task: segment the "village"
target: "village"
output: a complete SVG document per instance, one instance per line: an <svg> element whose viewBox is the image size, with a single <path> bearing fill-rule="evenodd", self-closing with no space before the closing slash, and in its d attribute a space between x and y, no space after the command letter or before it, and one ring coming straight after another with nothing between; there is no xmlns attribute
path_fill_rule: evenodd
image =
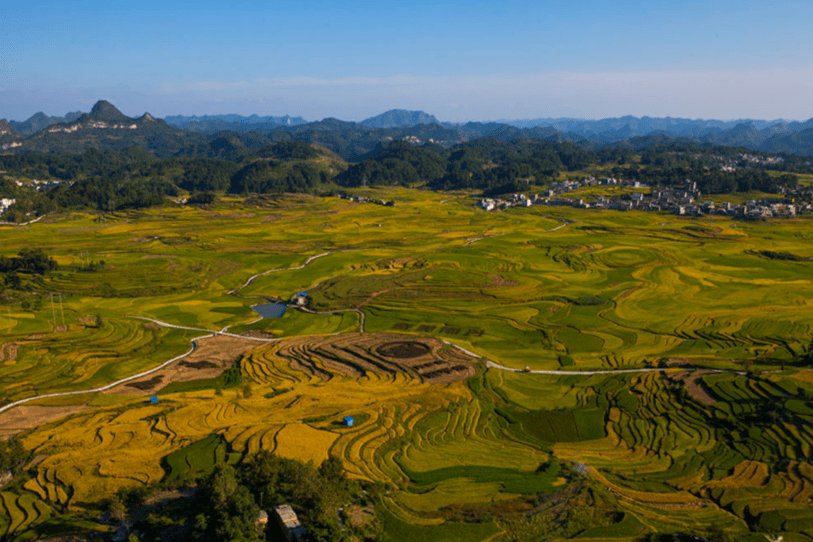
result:
<svg viewBox="0 0 813 542"><path fill-rule="evenodd" d="M682 216L724 215L747 219L760 219L778 217L791 218L800 214L813 213L813 187L799 187L772 198L752 200L743 203L719 202L708 200L701 201L702 195L695 182L687 180L680 186L670 187L651 187L638 181L610 178L599 179L588 177L581 180L566 180L554 183L542 193L528 194L515 193L505 198L483 198L478 201L477 206L486 211L503 210L514 207L530 207L535 205L556 206L565 206L588 209L608 209L624 211L636 210L671 213ZM581 189L594 187L622 188L633 189L621 195L609 196L599 195L588 201L585 196L573 193Z"/></svg>

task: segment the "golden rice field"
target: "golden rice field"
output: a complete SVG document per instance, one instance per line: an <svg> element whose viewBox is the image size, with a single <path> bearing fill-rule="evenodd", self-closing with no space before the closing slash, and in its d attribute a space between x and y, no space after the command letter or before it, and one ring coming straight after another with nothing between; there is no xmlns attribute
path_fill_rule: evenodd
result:
<svg viewBox="0 0 813 542"><path fill-rule="evenodd" d="M108 391L35 400L42 423L10 421L15 409L0 413L32 455L21 478L0 489L0 537L32 541L47 533L115 529L101 521L105 501L119 489L186 481L220 458L236 462L261 449L316 463L335 454L352 477L384 487L380 504L393 540L517 540L518 525L563 499L591 494L616 514L567 536L624 540L659 533L722 533L751 541L782 535L786 541L813 540L813 371L804 365L813 340L813 262L773 259L763 250L813 257L813 224L807 219L742 222L716 217L691 219L669 215L536 207L489 214L475 209L469 195L395 189L385 193L397 206L360 205L333 198L289 196L252 203L228 199L210 208L169 207L100 216L78 213L50 217L28 227L0 229L3 256L33 245L56 257L61 267L0 308L0 392L5 403L49 393L96 388L149 369L189 350L191 339L222 330L254 337L257 345L238 358L239 386L216 379L159 384L159 404L149 404L146 390L124 384ZM287 299L300 290L309 292L311 313L290 308L282 318L259 320L250 307L264 299ZM411 341L427 345L403 360L380 346ZM661 366L660 372L592 374L596 372ZM80 264L86 259L105 261L101 271L83 271ZM486 366L489 360L519 373ZM352 428L341 424L345 416L355 417Z"/></svg>

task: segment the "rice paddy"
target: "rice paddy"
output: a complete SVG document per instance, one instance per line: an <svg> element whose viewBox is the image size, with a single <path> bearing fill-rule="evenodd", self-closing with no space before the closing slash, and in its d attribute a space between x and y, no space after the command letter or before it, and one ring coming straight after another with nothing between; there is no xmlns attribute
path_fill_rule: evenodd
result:
<svg viewBox="0 0 813 542"><path fill-rule="evenodd" d="M581 538L629 539L653 533L771 534L794 540L813 539L813 372L799 361L810 352L813 335L813 263L764 257L762 249L813 257L813 229L808 219L742 222L716 217L693 219L658 214L549 208L516 209L500 213L478 212L468 196L399 189L386 191L397 206L353 205L340 199L293 196L249 204L235 198L209 208L163 208L98 216L79 213L52 217L26 227L0 229L3 255L34 246L57 258L61 268L0 309L0 391L5 403L49 393L96 388L154 367L187 351L192 338L224 332L248 336L248 340L220 334L222 353L205 344L183 363L105 392L40 399L0 413L3 434L18 433L31 456L23 476L0 491L0 533L8 539L32 539L55 530L115 529L101 522L105 499L122 488L185 483L211 470L217 461L237 462L260 449L315 463L337 455L351 476L386 488L379 507L393 539L490 540L509 535L519 516L529 517L574 492L591 491L616 511L611 522L598 526L585 522ZM281 318L259 319L252 308L264 299L289 299L300 290L309 292L307 311L290 306ZM599 371L661 367L659 372L590 374ZM525 369L583 371L582 375L525 373ZM106 261L98 272L81 270L86 258ZM486 359L519 372L486 367Z"/></svg>

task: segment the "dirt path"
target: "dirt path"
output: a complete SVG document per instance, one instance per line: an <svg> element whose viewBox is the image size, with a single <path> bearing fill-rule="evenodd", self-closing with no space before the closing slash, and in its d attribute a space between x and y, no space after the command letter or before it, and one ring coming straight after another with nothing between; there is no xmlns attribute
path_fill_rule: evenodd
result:
<svg viewBox="0 0 813 542"><path fill-rule="evenodd" d="M277 342L282 338L251 337L228 332L229 326L216 330L174 324L149 317L137 316L129 316L132 318L146 321L165 328L203 332L207 334L191 339L191 348L186 352L167 361L153 368L97 388L82 390L49 393L19 400L0 407L0 413L32 401L50 398L101 392L109 390L119 385L139 379L157 372L182 359L186 358L195 351L201 339L219 336L225 336L265 343ZM673 371L677 369L668 367L658 368L611 369L599 370L527 370L504 366L486 358L448 340L439 339L443 342L472 357L484 360L487 367L498 370L520 373L552 375L589 376L595 375L628 374ZM298 266L286 268L277 268L253 275L239 288L230 292L236 295L258 277L279 271L302 269L314 260L326 256L331 253L323 253L311 257L304 263ZM358 333L365 333L365 313L360 309L354 308L317 311L302 307L296 307L301 311L313 314L336 314L346 312L356 312L359 317ZM745 374L738 371L728 371L720 369L705 369L709 372L734 372ZM560 229L570 223L564 223L554 229Z"/></svg>
<svg viewBox="0 0 813 542"><path fill-rule="evenodd" d="M484 360L487 367L499 370L518 373L569 376L584 376L618 374L635 374L657 372L665 372L670 371L675 372L688 369L696 369L701 370L707 373L721 373L730 372L740 374L745 374L744 372L733 370L700 368L698 367L669 367L647 368L615 369L587 370L541 370L521 369L505 366L488 359L481 355L473 352L445 339L440 340L450 346L459 350L468 355Z"/></svg>
<svg viewBox="0 0 813 542"><path fill-rule="evenodd" d="M246 280L245 283L238 288L229 292L231 294L237 294L242 290L251 285L253 281L260 277L276 272L287 271L300 270L315 260L324 256L328 256L331 252L325 252L308 258L304 263L298 266L283 268L276 268L267 270L253 275Z"/></svg>
<svg viewBox="0 0 813 542"><path fill-rule="evenodd" d="M276 338L267 338L246 336L229 332L227 330L230 326L226 326L220 330L216 330L178 325L170 323L149 317L137 316L128 316L128 318L143 320L157 325L162 327L174 329L196 331L202 331L210 334L206 336L214 336L218 335L232 337L242 339L251 340L259 342L272 342L280 340Z"/></svg>
<svg viewBox="0 0 813 542"><path fill-rule="evenodd" d="M106 385L91 389L49 393L21 399L7 404L0 407L0 414L21 405L34 401L51 398L103 392L124 384L156 373L176 362L187 357L197 349L198 341L205 338L220 336L225 336L259 342L268 343L280 340L276 338L269 338L245 336L228 332L229 325L220 330L212 330L198 327L186 326L165 322L154 318L141 316L128 316L132 318L147 321L159 326L167 328L199 332L203 332L207 334L191 339L191 345L189 350L164 362L157 366L145 371L117 380ZM258 277L280 271L302 269L315 260L330 253L323 253L308 258L302 265L285 268L276 268L253 275L239 288L229 293L237 294L249 285ZM359 311L361 315L360 326L363 331L364 314ZM45 218L45 214L37 219Z"/></svg>
<svg viewBox="0 0 813 542"><path fill-rule="evenodd" d="M175 362L186 357L195 351L197 347L197 341L207 337L213 336L213 333L191 339L191 346L189 350L182 354L164 362L158 366L131 376L124 378L103 386L91 389L60 392L56 392L25 398L0 407L0 413L4 412L18 406L29 402L43 399L102 392L124 383L144 377L161 370ZM172 327L180 327L178 326L169 326Z"/></svg>
<svg viewBox="0 0 813 542"><path fill-rule="evenodd" d="M45 218L48 215L41 215L35 219L22 223L17 223L4 221L0 221L0 226L25 226L33 224Z"/></svg>
<svg viewBox="0 0 813 542"><path fill-rule="evenodd" d="M22 405L7 414L0 419L0 439L5 439L21 432L58 419L80 412L87 410L92 407L81 405L49 406L33 405Z"/></svg>

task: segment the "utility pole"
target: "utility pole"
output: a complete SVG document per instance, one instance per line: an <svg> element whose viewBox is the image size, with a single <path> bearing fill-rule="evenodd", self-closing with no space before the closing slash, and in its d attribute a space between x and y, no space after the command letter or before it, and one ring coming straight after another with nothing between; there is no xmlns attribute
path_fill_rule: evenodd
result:
<svg viewBox="0 0 813 542"><path fill-rule="evenodd" d="M67 330L67 327L65 323L64 312L62 297L61 291L59 294L59 300L60 312L63 329Z"/></svg>
<svg viewBox="0 0 813 542"><path fill-rule="evenodd" d="M56 312L54 304L54 294L52 293L51 292L50 297L52 313L52 322L54 330L56 330Z"/></svg>

